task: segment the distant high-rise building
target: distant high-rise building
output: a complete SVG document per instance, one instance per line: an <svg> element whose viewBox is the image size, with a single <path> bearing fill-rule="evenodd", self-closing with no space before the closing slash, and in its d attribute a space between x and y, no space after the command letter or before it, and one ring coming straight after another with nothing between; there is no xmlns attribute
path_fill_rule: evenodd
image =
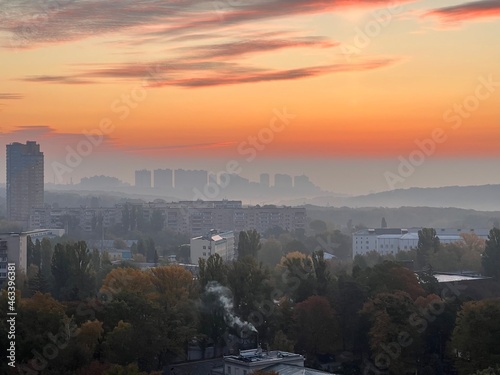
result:
<svg viewBox="0 0 500 375"><path fill-rule="evenodd" d="M198 189L199 191L203 191L208 181L208 172L205 170L190 170L177 169L175 172L175 181L174 179L175 188L179 190L183 190L187 192L192 192L194 188Z"/></svg>
<svg viewBox="0 0 500 375"><path fill-rule="evenodd" d="M135 172L135 187L140 188L151 188L151 179L152 181L151 171L147 170L139 170Z"/></svg>
<svg viewBox="0 0 500 375"><path fill-rule="evenodd" d="M172 189L173 187L173 173L171 169L158 169L154 170L154 188L157 189Z"/></svg>
<svg viewBox="0 0 500 375"><path fill-rule="evenodd" d="M6 185L7 211L7 218L12 221L20 224L27 229L29 224L31 209L43 207L44 203L44 154L40 150L40 145L33 141L29 141L25 144L19 143L14 143L7 145L6 165L7 173Z"/></svg>
<svg viewBox="0 0 500 375"><path fill-rule="evenodd" d="M317 187L310 181L308 176L304 175L299 175L301 176L295 176L294 179L294 188L302 192L308 192L312 191L317 190Z"/></svg>
<svg viewBox="0 0 500 375"><path fill-rule="evenodd" d="M260 174L260 185L263 187L269 187L270 185L270 177L268 173L264 173Z"/></svg>
<svg viewBox="0 0 500 375"><path fill-rule="evenodd" d="M285 189L291 189L292 187L292 178L290 175L284 174L276 174L275 177L275 181L274 185L276 188Z"/></svg>

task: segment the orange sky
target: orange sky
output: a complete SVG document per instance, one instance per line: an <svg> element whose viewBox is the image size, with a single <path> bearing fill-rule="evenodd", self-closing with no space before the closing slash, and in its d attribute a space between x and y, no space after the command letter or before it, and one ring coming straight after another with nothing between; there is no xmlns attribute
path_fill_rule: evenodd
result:
<svg viewBox="0 0 500 375"><path fill-rule="evenodd" d="M218 160L244 157L252 136L266 147L256 148L261 159L373 159L395 160L416 150L416 144L441 129L446 141L437 144L429 158L499 158L500 49L498 45L500 1L488 1L405 1L363 0L312 1L302 0L291 3L284 0L250 1L209 0L163 1L148 0L103 2L96 0L60 0L52 6L6 2L0 11L0 60L2 64L0 94L0 144L32 138L41 142L49 162L64 160L69 148L76 148L86 131L95 132L104 120L112 128L105 140L92 150L85 173L107 153L125 162L120 168L127 169L126 158ZM284 124L275 112L286 110L292 117ZM269 126L272 121L282 130L276 131ZM262 137L270 134L272 139L263 144ZM78 179L84 175L83 170L73 175ZM52 172L49 167L45 176L50 180Z"/></svg>

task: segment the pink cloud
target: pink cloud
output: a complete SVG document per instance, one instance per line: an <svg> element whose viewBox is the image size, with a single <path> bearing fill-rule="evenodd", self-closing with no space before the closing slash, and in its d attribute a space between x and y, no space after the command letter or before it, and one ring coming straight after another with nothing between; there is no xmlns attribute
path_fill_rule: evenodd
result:
<svg viewBox="0 0 500 375"><path fill-rule="evenodd" d="M469 2L461 5L439 8L429 11L424 14L424 17L436 17L443 23L454 24L466 21L491 18L500 17L500 1L496 0L483 0L481 1Z"/></svg>

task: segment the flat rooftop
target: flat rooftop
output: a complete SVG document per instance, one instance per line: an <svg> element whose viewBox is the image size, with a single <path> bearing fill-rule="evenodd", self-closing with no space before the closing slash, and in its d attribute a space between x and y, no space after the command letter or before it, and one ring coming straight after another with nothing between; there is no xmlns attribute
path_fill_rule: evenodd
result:
<svg viewBox="0 0 500 375"><path fill-rule="evenodd" d="M437 280L440 283L451 282L464 281L477 280L481 280L488 279L488 277L477 276L469 275L453 274L437 273L433 275Z"/></svg>
<svg viewBox="0 0 500 375"><path fill-rule="evenodd" d="M226 360L231 360L243 362L248 363L263 362L267 362L280 361L284 359L299 359L304 358L299 354L282 351L263 351L260 349L252 349L250 350L246 350L240 351L240 355L231 355L223 357Z"/></svg>

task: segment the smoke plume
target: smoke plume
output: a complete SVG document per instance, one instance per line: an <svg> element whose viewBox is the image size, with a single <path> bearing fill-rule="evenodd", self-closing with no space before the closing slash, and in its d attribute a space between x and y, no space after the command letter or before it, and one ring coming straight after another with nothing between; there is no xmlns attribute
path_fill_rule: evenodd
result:
<svg viewBox="0 0 500 375"><path fill-rule="evenodd" d="M210 281L207 285L205 289L207 293L215 295L220 303L224 309L224 320L227 325L241 332L257 332L257 331L253 324L242 320L242 319L235 314L234 309L234 305L233 301L232 294L229 288L225 287L214 281Z"/></svg>

